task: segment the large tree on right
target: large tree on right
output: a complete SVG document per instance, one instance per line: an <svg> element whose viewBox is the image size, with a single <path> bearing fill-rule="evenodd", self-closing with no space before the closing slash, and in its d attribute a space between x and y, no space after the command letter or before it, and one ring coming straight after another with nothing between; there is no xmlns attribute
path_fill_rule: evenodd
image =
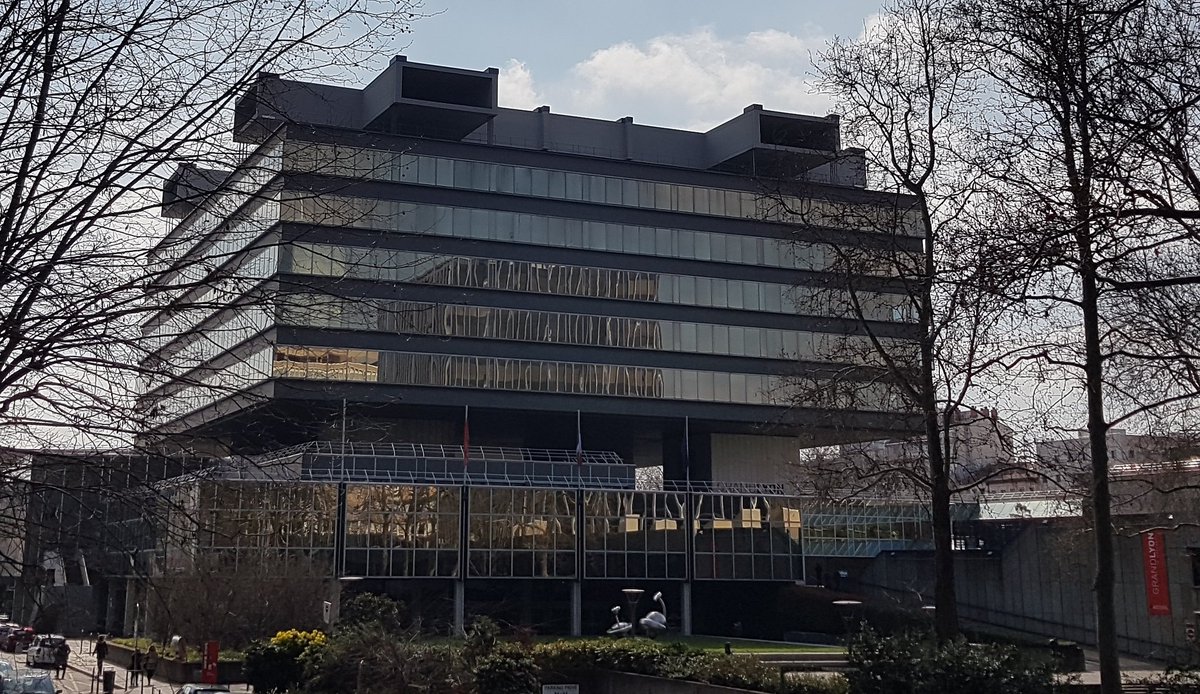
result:
<svg viewBox="0 0 1200 694"><path fill-rule="evenodd" d="M1114 600L1115 573L1108 434L1116 425L1179 434L1194 431L1200 382L1200 332L1193 314L1200 301L1200 65L1200 3L1190 0L898 0L883 13L884 21L915 21L908 53L868 46L855 54L830 52L824 74L838 76L840 95L867 95L870 104L853 120L867 129L865 143L910 142L913 131L927 136L922 147L899 150L919 157L881 158L878 163L891 177L923 172L909 163L950 162L953 186L930 189L919 175L909 193L949 192L945 208L972 221L953 226L950 247L975 249L956 259L976 263L975 268L951 265L935 243L925 247L936 254L925 279L930 288L951 269L958 285L970 283L966 296L991 298L1009 314L1009 343L996 352L1005 369L1040 385L1028 395L1048 429L1084 417L1088 431L1087 474L1079 486L1087 494L1095 557L1095 609L1103 692L1121 691ZM863 70L859 59L869 48L892 59L879 70ZM926 32L929 17L951 17L955 32ZM880 79L909 64L943 68L902 73L903 79Z"/></svg>
<svg viewBox="0 0 1200 694"><path fill-rule="evenodd" d="M1194 56L1200 51L1200 5L1186 0L967 0L958 7L968 22L990 95L978 115L972 156L987 200L982 232L1000 263L989 290L1006 295L1024 316L1026 329L1013 337L1026 351L1013 368L1033 368L1041 378L1060 380L1065 396L1054 408L1083 411L1088 432L1086 489L1094 539L1096 624L1103 693L1121 691L1114 599L1115 570L1108 434L1115 425L1178 431L1192 429L1198 392L1195 321L1188 315L1198 300L1196 270L1200 247L1195 228L1197 203L1195 119L1200 116Z"/></svg>

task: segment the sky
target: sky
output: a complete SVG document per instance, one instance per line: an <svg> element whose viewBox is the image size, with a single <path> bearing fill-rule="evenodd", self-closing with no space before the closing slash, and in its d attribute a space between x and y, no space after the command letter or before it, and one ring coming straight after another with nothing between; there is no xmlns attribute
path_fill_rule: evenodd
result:
<svg viewBox="0 0 1200 694"><path fill-rule="evenodd" d="M574 0L424 0L424 17L413 23L407 45L396 46L409 60L470 69L500 68L500 106L529 109L548 104L554 112L615 120L628 115L641 124L704 130L737 115L750 103L761 103L768 109L824 115L830 111L828 100L812 91L812 59L832 36L859 36L870 16L879 10L880 0L804 0L739 3L728 0L608 0L599 3Z"/></svg>

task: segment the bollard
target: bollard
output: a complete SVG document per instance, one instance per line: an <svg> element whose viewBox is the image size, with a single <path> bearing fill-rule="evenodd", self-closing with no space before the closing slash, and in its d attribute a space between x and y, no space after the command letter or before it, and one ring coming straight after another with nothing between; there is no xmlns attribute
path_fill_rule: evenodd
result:
<svg viewBox="0 0 1200 694"><path fill-rule="evenodd" d="M115 690L115 682L116 674L115 670L109 669L103 670L102 679L102 691L106 694L113 694Z"/></svg>

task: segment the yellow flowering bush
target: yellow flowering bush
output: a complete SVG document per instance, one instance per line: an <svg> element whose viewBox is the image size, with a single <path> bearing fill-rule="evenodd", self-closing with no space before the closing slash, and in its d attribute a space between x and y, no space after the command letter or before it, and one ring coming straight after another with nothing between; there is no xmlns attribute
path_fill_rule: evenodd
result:
<svg viewBox="0 0 1200 694"><path fill-rule="evenodd" d="M305 631L294 629L277 632L270 640L270 644L275 647L287 652L300 653L310 647L323 647L326 643L327 637L325 633L319 630Z"/></svg>

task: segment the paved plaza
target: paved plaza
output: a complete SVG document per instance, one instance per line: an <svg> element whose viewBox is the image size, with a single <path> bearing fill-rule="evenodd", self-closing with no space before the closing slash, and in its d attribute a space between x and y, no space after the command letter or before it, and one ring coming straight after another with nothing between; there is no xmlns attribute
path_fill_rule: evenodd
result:
<svg viewBox="0 0 1200 694"><path fill-rule="evenodd" d="M53 671L40 668L26 668L25 663L25 654L21 652L13 654L0 652L0 658L12 664L20 674L30 671L46 672L54 678L56 688L61 689L64 694L92 694L100 692L99 682L95 678L96 667L94 658L91 654L93 643L90 639L69 639L72 651L67 672L62 679L57 679ZM106 662L105 668L115 671L116 691L126 694L173 694L181 686L159 679L149 681L143 677L138 685L132 685L127 669ZM236 685L229 688L234 692L250 692L249 688L243 685Z"/></svg>

